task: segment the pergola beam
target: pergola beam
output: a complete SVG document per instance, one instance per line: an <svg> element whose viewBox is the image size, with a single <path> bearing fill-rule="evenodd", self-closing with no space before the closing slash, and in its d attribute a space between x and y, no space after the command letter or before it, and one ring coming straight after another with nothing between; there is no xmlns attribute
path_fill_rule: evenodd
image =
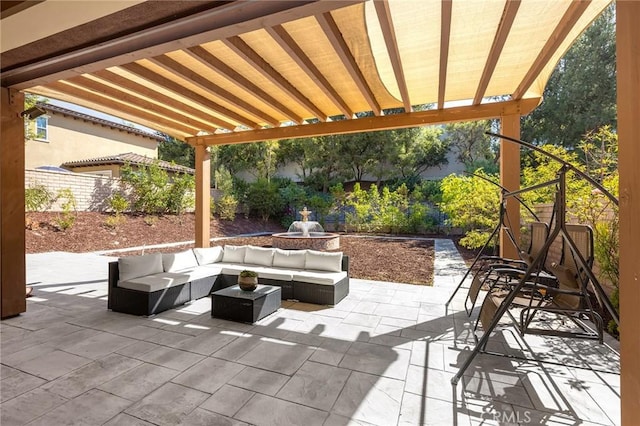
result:
<svg viewBox="0 0 640 426"><path fill-rule="evenodd" d="M501 19L486 63L473 101L474 106L480 104L485 93L503 49L521 3L521 0L508 0L505 5Z"/></svg>
<svg viewBox="0 0 640 426"><path fill-rule="evenodd" d="M382 110L373 93L341 33L331 13L327 12L315 17L317 21L332 45L335 51L362 95L370 107L374 114L378 116L382 114Z"/></svg>
<svg viewBox="0 0 640 426"><path fill-rule="evenodd" d="M104 97L106 102L110 101L117 102L115 108L120 107L120 102L124 102L128 104L149 112L159 115L159 116L193 128L214 132L216 128L205 122L186 116L179 112L172 110L161 104L157 104L108 85L84 76L67 79L66 82L83 89L89 90Z"/></svg>
<svg viewBox="0 0 640 426"><path fill-rule="evenodd" d="M440 45L439 68L439 77L438 96L437 109L444 109L448 61L451 30L452 10L452 0L443 0L441 3L441 36Z"/></svg>
<svg viewBox="0 0 640 426"><path fill-rule="evenodd" d="M412 108L401 59L400 53L398 47L396 36L388 1L375 1L374 4L378 18L385 41L386 46L395 76L396 81L401 95L405 112L411 112Z"/></svg>
<svg viewBox="0 0 640 426"><path fill-rule="evenodd" d="M259 87L217 58L201 46L195 46L184 51L189 54L226 78L237 86L266 104L286 117L291 121L299 124L303 122L303 118L289 109Z"/></svg>
<svg viewBox="0 0 640 426"><path fill-rule="evenodd" d="M49 83L45 88L64 94L115 110L118 110L133 117L137 117L147 122L154 122L168 129L172 129L181 134L195 134L200 130L195 127L176 122L137 108L123 102L106 98L89 90L84 89L64 82Z"/></svg>
<svg viewBox="0 0 640 426"><path fill-rule="evenodd" d="M226 109L214 101L184 87L180 84L162 76L137 63L132 63L121 66L121 68L144 79L149 81L174 93L179 96L184 97L200 105L217 113ZM232 130L236 127L231 123L227 123L216 117L212 116L211 119L215 121L219 127Z"/></svg>
<svg viewBox="0 0 640 426"><path fill-rule="evenodd" d="M521 99L539 75L542 70L547 66L550 59L556 52L568 34L585 11L589 6L590 2L579 0L573 0L572 2L542 49L531 67L517 88L512 95L512 99Z"/></svg>
<svg viewBox="0 0 640 426"><path fill-rule="evenodd" d="M177 99L155 91L130 79L108 70L94 72L91 76L137 94L148 99L165 105L170 108L181 111L194 117L207 124L208 126L213 128L217 126L211 120L211 115L207 114L200 109L191 106L185 103L181 102Z"/></svg>
<svg viewBox="0 0 640 426"><path fill-rule="evenodd" d="M311 79L322 92L332 101L335 106L339 108L347 119L353 118L354 113L343 99L331 85L325 77L283 27L280 25L274 27L264 28L279 45L291 58Z"/></svg>
<svg viewBox="0 0 640 426"><path fill-rule="evenodd" d="M230 2L206 11L180 19L162 23L154 27L62 54L37 62L28 64L2 73L2 86L25 89L66 79L74 76L128 63L220 39L231 37L243 33L322 13L361 2L364 0L322 1L312 0L274 0L257 2Z"/></svg>
<svg viewBox="0 0 640 426"><path fill-rule="evenodd" d="M219 97L241 109L251 109L255 114L260 112L253 107L196 72L165 55L150 58L151 62L177 75L212 95ZM255 128L260 127L257 122L250 120L243 116L228 109L222 113L230 119L249 128ZM274 120L268 116L264 118L270 118L269 123Z"/></svg>
<svg viewBox="0 0 640 426"><path fill-rule="evenodd" d="M432 110L381 116L366 117L352 120L347 120L249 131L188 137L187 142L193 145L222 145L253 142L277 139L288 139L319 136L334 134L344 134L412 127L459 121L466 121L495 118L507 115L526 115L540 103L541 98L533 98L516 101L511 101L490 103L473 106L465 106L448 108L444 110Z"/></svg>
<svg viewBox="0 0 640 426"><path fill-rule="evenodd" d="M276 70L263 58L245 42L240 37L236 36L228 39L222 40L224 44L247 62L257 71L290 97L297 103L309 112L322 123L327 120L328 116L323 112L297 89Z"/></svg>

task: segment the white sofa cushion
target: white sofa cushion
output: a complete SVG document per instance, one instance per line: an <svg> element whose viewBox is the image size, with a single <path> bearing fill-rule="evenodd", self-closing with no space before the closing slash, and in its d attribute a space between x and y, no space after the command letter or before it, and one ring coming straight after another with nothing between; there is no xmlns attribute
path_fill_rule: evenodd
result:
<svg viewBox="0 0 640 426"><path fill-rule="evenodd" d="M220 262L223 256L223 248L220 246L214 246L216 247L200 248L193 248L193 251L199 265L205 265L213 263Z"/></svg>
<svg viewBox="0 0 640 426"><path fill-rule="evenodd" d="M190 277L188 273L183 274L174 272L163 272L139 277L124 281L118 281L118 287L145 292L153 292L184 284L190 281Z"/></svg>
<svg viewBox="0 0 640 426"><path fill-rule="evenodd" d="M274 251L273 266L276 267L289 268L300 269L304 269L305 266L306 250L289 250L275 249Z"/></svg>
<svg viewBox="0 0 640 426"><path fill-rule="evenodd" d="M167 253L162 255L162 261L164 269L164 272L173 272L195 267L199 265L193 251L190 249L181 252L175 253Z"/></svg>
<svg viewBox="0 0 640 426"><path fill-rule="evenodd" d="M224 252L222 262L231 263L243 263L244 261L247 246L240 246L224 245Z"/></svg>
<svg viewBox="0 0 640 426"><path fill-rule="evenodd" d="M251 246L247 246L244 259L244 263L249 264L261 265L270 267L273 263L274 249Z"/></svg>
<svg viewBox="0 0 640 426"><path fill-rule="evenodd" d="M126 281L130 279L144 276L163 272L163 268L162 253L155 253L139 256L122 257L118 259L119 277L119 281Z"/></svg>
<svg viewBox="0 0 640 426"><path fill-rule="evenodd" d="M305 269L324 271L338 272L342 272L342 261L343 253L341 252L331 253L312 250L307 250L305 262Z"/></svg>
<svg viewBox="0 0 640 426"><path fill-rule="evenodd" d="M347 277L347 271L337 272L323 272L301 271L303 272L293 273L293 281L298 281L308 283L324 285L334 285L343 279Z"/></svg>

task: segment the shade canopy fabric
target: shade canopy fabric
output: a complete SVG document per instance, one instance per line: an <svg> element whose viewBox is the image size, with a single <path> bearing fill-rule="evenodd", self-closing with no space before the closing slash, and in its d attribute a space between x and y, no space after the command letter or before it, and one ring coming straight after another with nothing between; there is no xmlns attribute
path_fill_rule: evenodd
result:
<svg viewBox="0 0 640 426"><path fill-rule="evenodd" d="M461 110L453 119L483 118L481 106L501 101L523 115L535 107L557 62L568 48L608 4L610 0L574 1L540 0L393 0L369 1L192 2L189 9L171 12L179 18L162 17L162 2L114 2L110 9L99 2L64 2L46 1L2 12L2 85L82 105L158 130L175 137L208 144L240 142L291 135L291 126L316 126L320 129L342 129L322 125L335 121L368 119L367 123L349 128L364 129L378 117L400 112L411 113L412 106L428 104L436 111ZM48 14L67 17L64 23L44 24L36 39L17 30L42 14L44 7ZM95 45L103 26L123 27ZM40 47L40 55L30 54L31 61L19 61ZM56 51L56 43L77 43ZM492 108L486 115L499 115L501 110ZM75 14L80 7L92 13ZM145 15L144 25L133 25Z"/></svg>

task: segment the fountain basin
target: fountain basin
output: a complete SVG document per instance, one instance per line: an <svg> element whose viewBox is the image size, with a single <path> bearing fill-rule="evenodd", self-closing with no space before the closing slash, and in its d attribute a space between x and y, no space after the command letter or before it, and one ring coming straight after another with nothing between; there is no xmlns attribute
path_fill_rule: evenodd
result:
<svg viewBox="0 0 640 426"><path fill-rule="evenodd" d="M325 250L332 250L339 249L339 234L320 232L308 232L308 236L303 234L303 232L288 232L282 233L272 234L272 246L281 249L302 249Z"/></svg>

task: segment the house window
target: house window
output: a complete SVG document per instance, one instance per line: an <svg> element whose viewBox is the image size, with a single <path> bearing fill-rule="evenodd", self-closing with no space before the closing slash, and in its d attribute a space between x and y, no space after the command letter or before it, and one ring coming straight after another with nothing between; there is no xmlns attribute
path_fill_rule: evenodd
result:
<svg viewBox="0 0 640 426"><path fill-rule="evenodd" d="M48 118L44 116L35 118L35 139L47 141L48 139Z"/></svg>

